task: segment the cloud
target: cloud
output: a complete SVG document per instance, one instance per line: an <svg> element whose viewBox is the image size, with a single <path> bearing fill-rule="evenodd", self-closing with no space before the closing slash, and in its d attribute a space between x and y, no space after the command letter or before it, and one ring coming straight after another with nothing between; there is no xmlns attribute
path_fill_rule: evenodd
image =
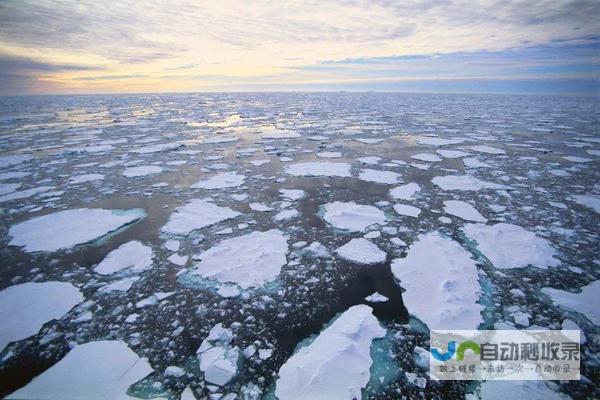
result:
<svg viewBox="0 0 600 400"><path fill-rule="evenodd" d="M85 89L93 82L96 91L102 81L147 80L147 86L168 89L167 70L181 85L186 79L197 82L196 76L217 77L224 83L238 79L287 79L291 74L296 78L324 79L336 75L371 78L415 74L416 65L430 75L449 75L472 70L478 61L462 54L502 54L501 61L487 55L481 59L510 71L524 63L520 54L537 55L529 50L547 46L570 48L598 43L600 11L595 0L487 1L457 0L406 0L401 2L389 0L341 0L335 1L299 0L287 2L227 0L200 2L192 0L168 0L157 2L126 0L118 2L93 1L5 0L0 3L0 53L17 54L24 60L0 61L0 73L16 74L15 62L28 64L28 74L38 78L52 74L55 82L70 82L69 88ZM584 51L569 53L558 51L558 61L570 63L572 55L589 60L592 56L589 48ZM446 55L457 55L443 60L452 63L449 67L435 59ZM44 54L44 61L38 61L32 54ZM94 65L101 73L83 68ZM101 76L120 77L105 80Z"/></svg>

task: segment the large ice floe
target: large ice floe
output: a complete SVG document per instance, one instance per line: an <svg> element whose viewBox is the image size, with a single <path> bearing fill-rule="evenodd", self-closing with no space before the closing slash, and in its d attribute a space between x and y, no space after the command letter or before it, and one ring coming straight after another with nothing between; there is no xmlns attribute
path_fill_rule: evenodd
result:
<svg viewBox="0 0 600 400"><path fill-rule="evenodd" d="M0 340L0 353L11 342L21 340L36 334L46 322L63 317L66 313L76 305L82 302L84 298L78 288L69 283L52 281L39 283L31 282L15 285L0 291Z"/></svg>
<svg viewBox="0 0 600 400"><path fill-rule="evenodd" d="M370 351L373 339L384 337L386 332L373 315L371 307L364 305L356 305L344 312L319 334L317 338L310 344L297 350L279 370L275 393L280 400L313 399L343 400L362 399L361 391L369 383L372 361Z"/></svg>
<svg viewBox="0 0 600 400"><path fill-rule="evenodd" d="M204 374L205 381L211 384L222 386L226 384L236 376L238 369L238 365L241 360L241 352L239 348L231 345L233 339L233 335L230 329L223 328L222 324L220 323L213 327L196 352L199 362L200 369Z"/></svg>
<svg viewBox="0 0 600 400"><path fill-rule="evenodd" d="M432 182L443 190L454 191L452 190L471 191L478 191L483 189L502 190L510 189L510 187L503 185L480 180L470 175L448 175L444 176L437 176L432 179Z"/></svg>
<svg viewBox="0 0 600 400"><path fill-rule="evenodd" d="M94 272L104 275L115 273L126 269L128 272L135 273L144 271L152 266L153 253L151 248L136 240L125 243L111 252L94 268Z"/></svg>
<svg viewBox="0 0 600 400"><path fill-rule="evenodd" d="M477 243L477 248L496 268L501 269L521 268L531 266L544 269L548 267L557 267L561 262L555 256L557 252L550 242L519 226L505 223L499 223L494 225L474 224L465 225L462 229L466 235Z"/></svg>
<svg viewBox="0 0 600 400"><path fill-rule="evenodd" d="M127 395L127 388L154 371L146 359L142 359L136 354L122 341L105 341L91 342L75 346L64 358L20 389L7 396L8 399L63 400L90 399L133 399Z"/></svg>
<svg viewBox="0 0 600 400"><path fill-rule="evenodd" d="M476 265L469 252L464 249L456 242L438 232L432 232L419 236L418 240L411 245L405 258L398 258L393 260L391 266L392 273L406 291L402 294L404 303L408 311L431 329L476 329L483 320L481 313L484 307L478 302L481 291Z"/></svg>
<svg viewBox="0 0 600 400"><path fill-rule="evenodd" d="M597 280L581 288L579 292L577 293L570 292L547 287L542 289L542 292L550 297L553 303L570 311L582 314L596 326L600 326L600 280Z"/></svg>
<svg viewBox="0 0 600 400"><path fill-rule="evenodd" d="M378 247L378 246L366 239L362 238L355 238L335 250L335 252L340 258L359 264L376 264L385 262L387 254Z"/></svg>
<svg viewBox="0 0 600 400"><path fill-rule="evenodd" d="M225 172L213 176L204 180L200 180L200 181L192 185L191 188L198 189L220 189L232 187L236 187L240 186L244 183L245 177L244 175L239 175L234 172Z"/></svg>
<svg viewBox="0 0 600 400"><path fill-rule="evenodd" d="M142 209L120 210L113 210L81 208L62 211L30 219L12 226L9 230L9 234L12 238L10 245L23 247L25 251L32 252L44 251L49 252L68 248L93 241L106 235L145 216Z"/></svg>
<svg viewBox="0 0 600 400"><path fill-rule="evenodd" d="M224 283L234 283L245 289L260 286L276 278L279 274L282 266L287 263L288 244L286 236L278 229L272 229L264 232L258 231L224 240L199 255L201 261L194 265L192 273L206 278Z"/></svg>
<svg viewBox="0 0 600 400"><path fill-rule="evenodd" d="M286 166L284 170L287 174L295 176L304 176L327 177L350 177L352 176L350 171L351 167L348 163L318 162L304 162L300 163L296 163Z"/></svg>
<svg viewBox="0 0 600 400"><path fill-rule="evenodd" d="M360 232L373 225L378 224L382 225L386 223L386 218L384 212L374 206L357 204L354 202L344 202L334 201L336 202L326 204L322 206L322 218L334 228L351 232Z"/></svg>
<svg viewBox="0 0 600 400"><path fill-rule="evenodd" d="M156 174L160 173L164 170L160 166L146 165L144 166L137 166L126 168L123 173L124 176L132 178L139 177Z"/></svg>
<svg viewBox="0 0 600 400"><path fill-rule="evenodd" d="M181 235L187 234L195 230L203 228L236 217L242 214L227 207L221 207L203 199L194 199L186 204L176 209L167 222L161 229L162 232L170 234Z"/></svg>

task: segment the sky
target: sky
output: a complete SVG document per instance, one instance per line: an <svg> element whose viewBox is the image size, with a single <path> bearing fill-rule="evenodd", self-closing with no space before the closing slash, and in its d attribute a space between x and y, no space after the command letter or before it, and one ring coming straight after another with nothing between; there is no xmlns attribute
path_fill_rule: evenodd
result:
<svg viewBox="0 0 600 400"><path fill-rule="evenodd" d="M530 93L580 93L600 95L600 4L597 0L483 1L424 0L252 1L219 0L201 1L93 1L1 0L0 5L0 95L27 94L112 93L222 91L367 91Z"/></svg>

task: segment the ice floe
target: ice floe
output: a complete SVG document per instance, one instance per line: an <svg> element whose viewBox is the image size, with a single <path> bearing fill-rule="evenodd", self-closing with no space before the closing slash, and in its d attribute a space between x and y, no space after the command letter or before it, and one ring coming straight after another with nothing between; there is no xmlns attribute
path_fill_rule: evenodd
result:
<svg viewBox="0 0 600 400"><path fill-rule="evenodd" d="M530 265L535 267L544 269L560 265L560 261L554 257L557 253L550 242L519 226L506 223L499 223L494 225L474 224L467 224L462 229L466 235L477 243L477 248L496 268L501 269L522 268Z"/></svg>
<svg viewBox="0 0 600 400"><path fill-rule="evenodd" d="M78 288L69 283L51 281L41 283L31 282L15 285L0 291L0 337L0 353L10 342L22 340L38 333L45 323L54 319L59 319L75 306L83 301L84 297Z"/></svg>
<svg viewBox="0 0 600 400"><path fill-rule="evenodd" d="M572 195L571 198L577 203L593 210L597 213L600 213L600 196L594 195Z"/></svg>
<svg viewBox="0 0 600 400"><path fill-rule="evenodd" d="M407 216L415 218L417 218L421 212L422 211L418 208L410 205L404 204L395 204L393 207L396 212L400 215Z"/></svg>
<svg viewBox="0 0 600 400"><path fill-rule="evenodd" d="M245 180L245 175L239 175L235 172L227 172L225 173L221 173L204 180L200 180L200 181L192 185L191 188L196 189L219 189L233 187L237 187L243 185Z"/></svg>
<svg viewBox="0 0 600 400"><path fill-rule="evenodd" d="M597 280L581 288L579 292L575 293L547 287L542 289L542 293L543 293L549 296L554 304L573 312L579 313L583 315L596 326L600 326L600 309L598 306L600 303L600 280Z"/></svg>
<svg viewBox="0 0 600 400"><path fill-rule="evenodd" d="M134 240L125 243L109 253L94 269L95 272L104 275L112 274L126 269L128 273L138 273L150 268L152 266L153 254L151 247L145 245L139 241Z"/></svg>
<svg viewBox="0 0 600 400"><path fill-rule="evenodd" d="M127 394L127 388L154 371L146 359L142 359L136 354L122 341L106 341L91 342L76 346L63 358L57 363L34 379L24 387L10 394L7 398L12 399L58 400L73 399L131 399Z"/></svg>
<svg viewBox="0 0 600 400"><path fill-rule="evenodd" d="M419 192L422 188L416 183L412 182L407 184L399 186L390 190L390 196L395 199L406 200L413 198L415 194Z"/></svg>
<svg viewBox="0 0 600 400"><path fill-rule="evenodd" d="M493 147L486 145L476 145L478 146L474 146L470 147L471 150L483 153L497 155L502 155L507 153L504 150Z"/></svg>
<svg viewBox="0 0 600 400"><path fill-rule="evenodd" d="M471 254L454 241L438 232L432 232L419 236L418 240L410 246L406 257L394 259L391 265L392 273L406 291L402 295L403 301L409 313L423 322L431 329L476 329L483 320L482 316L483 306L478 303L481 291L475 261L471 258Z"/></svg>
<svg viewBox="0 0 600 400"><path fill-rule="evenodd" d="M480 180L470 175L447 175L443 176L437 176L432 179L433 183L442 189L450 191L454 190L471 191L478 191L483 189L504 190L510 189L510 187L503 185Z"/></svg>
<svg viewBox="0 0 600 400"><path fill-rule="evenodd" d="M487 219L482 215L470 204L463 201L453 200L444 201L444 211L449 214L460 218L467 221L480 222L487 222Z"/></svg>
<svg viewBox="0 0 600 400"><path fill-rule="evenodd" d="M30 219L12 226L9 231L11 238L10 245L23 247L25 251L32 252L43 251L47 252L70 248L77 245L91 242L141 218L145 215L141 209L124 210L113 210L81 208L62 211Z"/></svg>
<svg viewBox="0 0 600 400"><path fill-rule="evenodd" d="M160 173L164 170L159 166L155 166L149 165L151 166L135 166L126 168L123 172L124 177L139 177L156 174Z"/></svg>
<svg viewBox="0 0 600 400"><path fill-rule="evenodd" d="M314 176L318 177L320 176L327 177L325 176L334 177L351 177L350 164L346 163L320 162L303 162L287 165L285 168L285 172L290 175L297 176Z"/></svg>
<svg viewBox="0 0 600 400"><path fill-rule="evenodd" d="M354 263L367 265L372 264L376 264L385 262L387 254L376 245L370 241L364 238L355 238L335 250L337 256L343 259Z"/></svg>
<svg viewBox="0 0 600 400"><path fill-rule="evenodd" d="M417 141L418 143L423 145L440 146L459 144L466 140L463 138L446 139L437 137L432 137L424 136L418 138Z"/></svg>
<svg viewBox="0 0 600 400"><path fill-rule="evenodd" d="M372 303L380 303L389 301L389 298L377 292L374 292L374 293L366 297L365 296L365 301Z"/></svg>
<svg viewBox="0 0 600 400"><path fill-rule="evenodd" d="M161 228L161 232L178 235L183 235L191 232L195 230L210 226L229 219L234 218L242 214L227 207L221 207L203 199L193 199L188 203L176 209L170 217L166 224Z"/></svg>
<svg viewBox="0 0 600 400"><path fill-rule="evenodd" d="M328 203L322 206L322 218L336 229L345 230L351 232L360 232L373 225L378 224L382 225L386 223L386 218L384 212L374 206L357 204L354 202L341 202L337 201L332 203Z"/></svg>
<svg viewBox="0 0 600 400"><path fill-rule="evenodd" d="M433 154L425 153L418 153L420 154L412 155L410 158L415 159L420 161L431 162L438 162L442 160L439 156Z"/></svg>
<svg viewBox="0 0 600 400"><path fill-rule="evenodd" d="M234 283L245 289L259 286L276 278L279 274L282 266L287 263L288 244L287 239L280 230L272 229L264 232L258 231L224 240L200 254L201 261L194 265L192 273L206 278L224 283Z"/></svg>
<svg viewBox="0 0 600 400"><path fill-rule="evenodd" d="M386 171L370 169L363 169L359 174L359 179L366 181L378 183L383 184L398 184L401 180L401 175L395 172L391 171Z"/></svg>
<svg viewBox="0 0 600 400"><path fill-rule="evenodd" d="M286 363L280 368L276 384L275 395L281 400L308 399L348 400L361 398L361 391L369 383L372 361L370 352L372 340L385 336L385 331L373 315L371 307L364 305L358 305L350 308L333 321L331 325L324 329L312 343L300 349L288 359Z"/></svg>
<svg viewBox="0 0 600 400"><path fill-rule="evenodd" d="M230 329L223 328L222 324L220 323L213 327L196 352L199 362L200 369L204 374L205 381L209 383L221 386L226 384L237 375L238 364L241 360L241 353L238 347L231 346L233 335Z"/></svg>

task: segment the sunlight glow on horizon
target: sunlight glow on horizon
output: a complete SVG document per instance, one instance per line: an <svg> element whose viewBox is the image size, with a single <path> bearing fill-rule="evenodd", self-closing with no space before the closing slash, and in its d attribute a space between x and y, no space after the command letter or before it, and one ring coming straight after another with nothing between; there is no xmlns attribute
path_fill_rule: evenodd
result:
<svg viewBox="0 0 600 400"><path fill-rule="evenodd" d="M585 82L597 93L600 74L598 11L593 1L567 1L517 2L485 1L476 5L467 1L411 1L398 5L388 1L308 2L242 2L232 1L208 2L177 1L156 3L124 2L117 4L91 2L9 1L0 4L0 94L45 93L164 92L292 88L305 89L324 87L340 90L353 89L355 84L374 84L377 91L384 82L424 82L472 80L511 81Z"/></svg>

